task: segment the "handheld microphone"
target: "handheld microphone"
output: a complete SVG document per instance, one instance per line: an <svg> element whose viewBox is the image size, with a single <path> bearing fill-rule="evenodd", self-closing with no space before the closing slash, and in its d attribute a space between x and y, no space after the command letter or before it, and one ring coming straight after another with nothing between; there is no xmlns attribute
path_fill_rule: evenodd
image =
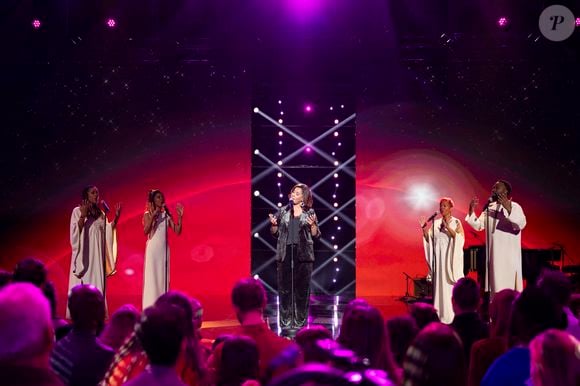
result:
<svg viewBox="0 0 580 386"><path fill-rule="evenodd" d="M105 200L101 200L101 205L102 205L105 212L106 213L108 213L110 211L110 207L108 205Z"/></svg>
<svg viewBox="0 0 580 386"><path fill-rule="evenodd" d="M166 213L168 217L172 218L172 216L166 204L164 202L163 206L164 210Z"/></svg>
<svg viewBox="0 0 580 386"><path fill-rule="evenodd" d="M434 212L433 215L430 216L425 222L422 226L422 228L425 228L427 226L428 222L433 221L434 219L438 214L438 212Z"/></svg>
<svg viewBox="0 0 580 386"><path fill-rule="evenodd" d="M488 208L491 203L497 201L498 197L498 196L497 192L494 191L488 199L486 203L483 208L484 211Z"/></svg>

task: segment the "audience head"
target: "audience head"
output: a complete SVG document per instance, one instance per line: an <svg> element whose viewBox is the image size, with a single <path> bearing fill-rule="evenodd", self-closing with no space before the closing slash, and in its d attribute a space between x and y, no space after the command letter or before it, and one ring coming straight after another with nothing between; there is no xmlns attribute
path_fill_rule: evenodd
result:
<svg viewBox="0 0 580 386"><path fill-rule="evenodd" d="M489 307L489 313L491 321L491 335L495 337L507 337L512 307L514 301L518 294L518 292L511 289L505 289L495 294L491 300Z"/></svg>
<svg viewBox="0 0 580 386"><path fill-rule="evenodd" d="M325 339L332 339L332 334L328 329L320 325L312 325L303 328L296 334L295 341L303 352L303 361L307 363L314 362L323 363L327 360L327 355L321 351L318 345L318 342Z"/></svg>
<svg viewBox="0 0 580 386"><path fill-rule="evenodd" d="M453 287L452 294L452 300L454 313L457 315L463 313L477 311L480 301L480 290L476 281L468 277L460 278Z"/></svg>
<svg viewBox="0 0 580 386"><path fill-rule="evenodd" d="M87 285L81 284L72 288L68 300L68 305L74 329L86 331L92 331L97 335L103 330L106 313L105 299L99 289L92 285Z"/></svg>
<svg viewBox="0 0 580 386"><path fill-rule="evenodd" d="M193 326L195 331L200 331L202 326L203 318L203 307L200 301L194 298L190 298L190 302L191 304L193 317L192 318Z"/></svg>
<svg viewBox="0 0 580 386"><path fill-rule="evenodd" d="M404 386L464 386L466 382L467 371L462 343L460 339L450 327L439 323L432 323L421 330L409 348L405 356L403 368L404 372Z"/></svg>
<svg viewBox="0 0 580 386"><path fill-rule="evenodd" d="M135 325L139 322L140 316L139 312L133 305L127 304L121 307L116 311L112 315L109 322L101 335L101 341L113 349L118 350L129 336L134 332Z"/></svg>
<svg viewBox="0 0 580 386"><path fill-rule="evenodd" d="M573 287L571 282L567 276L563 272L554 270L544 270L538 281L538 287L548 295L554 301L561 307L568 306L570 302L573 291Z"/></svg>
<svg viewBox="0 0 580 386"><path fill-rule="evenodd" d="M257 280L253 278L245 278L240 280L235 284L231 294L231 299L239 321L243 321L245 315L250 312L257 312L262 313L267 303L266 293L262 284Z"/></svg>
<svg viewBox="0 0 580 386"><path fill-rule="evenodd" d="M389 338L386 332L385 323L383 318L379 311L374 307L368 305L366 306L356 306L344 315L340 332L337 342L356 353L369 367L387 371L391 379L396 380L397 376L396 368L392 354L390 349Z"/></svg>
<svg viewBox="0 0 580 386"><path fill-rule="evenodd" d="M513 304L508 336L508 343L510 347L519 344L528 345L533 338L540 333L550 328L564 328L566 324L563 324L561 307L544 292L538 288L533 286L528 286L524 290L515 300Z"/></svg>
<svg viewBox="0 0 580 386"><path fill-rule="evenodd" d="M17 263L13 273L13 282L27 282L33 284L38 287L40 287L44 285L47 279L47 271L44 264L40 260L33 258L27 258Z"/></svg>
<svg viewBox="0 0 580 386"><path fill-rule="evenodd" d="M137 337L151 364L161 366L171 367L175 365L184 344L184 340L186 337L186 325L188 320L183 311L180 307L166 303L161 303L148 308L143 313L141 321L136 330Z"/></svg>
<svg viewBox="0 0 580 386"><path fill-rule="evenodd" d="M51 310L52 317L54 318L56 317L57 309L57 304L55 287L51 281L46 281L43 287L42 286L42 291L45 296L49 302Z"/></svg>
<svg viewBox="0 0 580 386"><path fill-rule="evenodd" d="M530 343L531 361L530 373L532 382L534 386L576 386L580 384L580 345L576 339L566 332L554 329L550 329L535 337Z"/></svg>
<svg viewBox="0 0 580 386"><path fill-rule="evenodd" d="M50 306L40 289L29 283L13 283L0 290L0 363L24 363L38 358L43 359L48 367L48 357L51 350L54 338L53 333Z"/></svg>
<svg viewBox="0 0 580 386"><path fill-rule="evenodd" d="M369 304L365 299L361 298L356 298L347 303L347 304L344 308L343 313L343 317L348 313L354 308L358 306L368 306Z"/></svg>
<svg viewBox="0 0 580 386"><path fill-rule="evenodd" d="M186 295L178 291L170 291L160 296L156 301L154 305L172 305L177 307L182 310L186 319L185 332L187 337L194 337L193 322L193 311L191 302L190 298Z"/></svg>
<svg viewBox="0 0 580 386"><path fill-rule="evenodd" d="M432 322L439 322L440 320L436 310L433 305L420 302L418 302L410 305L410 314L415 321L419 330L423 329L427 325Z"/></svg>
<svg viewBox="0 0 580 386"><path fill-rule="evenodd" d="M416 336L419 330L415 321L411 316L400 316L398 317L394 317L388 320L386 324L387 332L389 336L390 346L395 360L399 366L402 366L403 361L406 351Z"/></svg>
<svg viewBox="0 0 580 386"><path fill-rule="evenodd" d="M254 380L258 379L259 373L259 356L258 349L254 340L245 336L232 336L224 341L222 348L221 359L218 366L217 385L224 386L229 386L240 385L248 380Z"/></svg>

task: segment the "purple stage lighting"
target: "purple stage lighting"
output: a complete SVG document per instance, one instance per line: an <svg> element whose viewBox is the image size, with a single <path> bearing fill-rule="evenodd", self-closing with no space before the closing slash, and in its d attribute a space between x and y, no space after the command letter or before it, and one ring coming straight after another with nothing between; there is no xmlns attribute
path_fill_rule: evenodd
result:
<svg viewBox="0 0 580 386"><path fill-rule="evenodd" d="M580 17L577 17L575 20L575 25L576 27L580 27Z"/></svg>
<svg viewBox="0 0 580 386"><path fill-rule="evenodd" d="M32 25L34 29L39 29L41 27L41 23L39 19L35 19L32 21Z"/></svg>
<svg viewBox="0 0 580 386"><path fill-rule="evenodd" d="M106 23L109 28L114 28L116 25L117 24L115 19L111 18L109 18Z"/></svg>
<svg viewBox="0 0 580 386"><path fill-rule="evenodd" d="M306 147L305 151L309 153L311 152L311 148L310 147Z"/></svg>
<svg viewBox="0 0 580 386"><path fill-rule="evenodd" d="M509 19L506 17L501 16L497 21L497 25L501 28L505 28L507 27L509 23Z"/></svg>
<svg viewBox="0 0 580 386"><path fill-rule="evenodd" d="M311 105L310 106L309 104L305 106L305 112L309 113L312 112L313 109Z"/></svg>

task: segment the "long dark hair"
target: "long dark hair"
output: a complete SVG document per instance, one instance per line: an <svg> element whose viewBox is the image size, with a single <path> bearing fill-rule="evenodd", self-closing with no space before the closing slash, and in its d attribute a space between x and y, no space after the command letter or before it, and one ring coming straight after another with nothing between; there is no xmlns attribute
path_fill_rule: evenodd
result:
<svg viewBox="0 0 580 386"><path fill-rule="evenodd" d="M366 359L371 368L383 370L387 372L390 379L398 384L399 380L398 370L391 351L389 337L387 333L384 320L378 309L369 305L360 305L352 308L345 314L343 318L339 336L337 342L356 353L362 360Z"/></svg>
<svg viewBox="0 0 580 386"><path fill-rule="evenodd" d="M311 190L307 185L302 183L297 183L299 184L294 185L290 191L289 198L291 197L291 193L297 188L301 189L303 193L303 197L304 211L307 211L312 208L313 204L313 196Z"/></svg>

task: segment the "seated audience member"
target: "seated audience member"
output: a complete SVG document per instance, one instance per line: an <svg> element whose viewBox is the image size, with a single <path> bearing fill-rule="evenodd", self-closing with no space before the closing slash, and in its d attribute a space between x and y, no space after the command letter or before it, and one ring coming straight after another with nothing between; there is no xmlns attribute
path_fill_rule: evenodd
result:
<svg viewBox="0 0 580 386"><path fill-rule="evenodd" d="M195 317L193 311L191 300L188 296L177 291L169 291L158 298L154 305L172 305L178 307L183 311L187 321L186 326L185 352L178 359L176 366L178 375L183 383L192 386L197 385L204 382L206 375L206 370L199 351L198 341L195 335L194 322ZM114 386L121 385L137 376L143 372L149 363L147 356L135 333L133 333L121 347L115 357L108 371L105 376L103 384L109 386Z"/></svg>
<svg viewBox="0 0 580 386"><path fill-rule="evenodd" d="M108 323L105 327L100 337L101 342L117 351L131 334L133 333L135 326L139 321L140 317L140 312L132 305L128 304L121 307L113 313Z"/></svg>
<svg viewBox="0 0 580 386"><path fill-rule="evenodd" d="M531 361L531 380L533 386L576 386L580 385L580 344L573 336L566 332L554 329L549 329L534 338L530 343Z"/></svg>
<svg viewBox="0 0 580 386"><path fill-rule="evenodd" d="M490 337L476 342L472 345L469 365L468 378L468 386L479 386L483 377L491 365L496 359L507 351L507 341L508 329L512 306L513 302L518 294L518 292L511 289L504 289L494 295L489 306L489 310L491 321L491 330Z"/></svg>
<svg viewBox="0 0 580 386"><path fill-rule="evenodd" d="M91 285L78 285L73 287L69 296L68 305L72 320L72 331L55 344L51 358L51 365L53 369L61 378L65 384L84 386L97 385L102 379L114 356L114 350L101 343L97 337L103 328L105 317L105 301L103 296L97 288Z"/></svg>
<svg viewBox="0 0 580 386"><path fill-rule="evenodd" d="M259 374L259 356L258 349L254 340L245 336L232 336L223 343L220 360L217 370L217 386L239 386L249 381L257 381Z"/></svg>
<svg viewBox="0 0 580 386"><path fill-rule="evenodd" d="M142 319L137 328L136 335L147 356L149 363L145 370L125 385L130 386L186 386L181 380L176 369L176 363L181 352L185 350L187 335L187 324L192 322L188 320L182 309L174 305L166 304L159 304L148 308L144 311Z"/></svg>
<svg viewBox="0 0 580 386"><path fill-rule="evenodd" d="M385 323L383 318L379 311L374 307L369 305L365 306L357 306L348 311L343 318L339 336L336 341L347 349L351 350L360 358L367 363L369 368L383 370L387 372L389 378L395 383L399 383L400 375L400 370L396 365L390 349L389 337L386 331Z"/></svg>
<svg viewBox="0 0 580 386"><path fill-rule="evenodd" d="M457 332L462 341L467 365L469 366L469 358L472 344L476 341L489 337L489 331L487 326L480 317L477 311L480 301L480 290L478 285L472 278L464 277L457 281L453 288L452 295L452 303L455 316L450 326Z"/></svg>
<svg viewBox="0 0 580 386"><path fill-rule="evenodd" d="M538 287L551 297L562 309L564 314L563 318L566 319L566 331L576 338L577 340L580 339L580 326L577 316L570 310L570 305L573 289L570 279L561 271L548 270L544 270L538 282Z"/></svg>
<svg viewBox="0 0 580 386"><path fill-rule="evenodd" d="M483 378L481 386L524 386L530 376L530 352L528 346L531 340L540 333L551 328L564 328L562 321L562 309L551 298L538 288L529 285L516 299L513 305L508 335L508 344L509 350L504 354L495 360Z"/></svg>
<svg viewBox="0 0 580 386"><path fill-rule="evenodd" d="M441 323L433 322L420 331L406 353L403 363L404 380L402 385L411 386L464 386L466 382L467 369L462 344L458 336L452 328Z"/></svg>
<svg viewBox="0 0 580 386"><path fill-rule="evenodd" d="M47 280L47 271L45 266L40 260L33 258L27 258L18 262L14 270L13 275L12 282L27 282L32 284L42 289Z"/></svg>
<svg viewBox="0 0 580 386"><path fill-rule="evenodd" d="M51 311L54 331L56 341L58 341L68 334L73 326L64 319L57 316L57 306L55 289L53 283L49 281L46 281L42 289L45 296L48 300L51 307Z"/></svg>
<svg viewBox="0 0 580 386"><path fill-rule="evenodd" d="M394 358L398 366L402 368L403 361L406 351L416 336L419 330L415 321L411 316L399 316L387 320L386 326L389 337L391 350L393 353Z"/></svg>
<svg viewBox="0 0 580 386"><path fill-rule="evenodd" d="M260 359L260 376L265 376L267 367L273 359L284 351L292 342L278 336L269 329L263 318L263 314L267 301L266 294L262 284L258 280L251 278L246 278L238 281L234 286L232 290L231 297L233 307L240 325L231 335L242 335L252 338L256 343ZM223 348L223 344L217 346L209 362L211 369L217 370L217 365L220 361L221 351Z"/></svg>
<svg viewBox="0 0 580 386"><path fill-rule="evenodd" d="M318 363L325 363L326 359L326 355L321 355L319 348L317 343L321 340L328 339L332 339L332 333L326 328L319 325L311 325L301 329L297 334L295 340L301 350L304 364L313 362Z"/></svg>
<svg viewBox="0 0 580 386"><path fill-rule="evenodd" d="M8 386L63 386L62 382L49 366L49 359L54 340L50 308L49 304L40 289L29 283L15 283L8 285L0 290L0 384Z"/></svg>
<svg viewBox="0 0 580 386"><path fill-rule="evenodd" d="M410 315L415 321L419 330L423 329L424 327L433 322L439 322L440 320L436 310L433 305L420 302L418 302L410 305Z"/></svg>

